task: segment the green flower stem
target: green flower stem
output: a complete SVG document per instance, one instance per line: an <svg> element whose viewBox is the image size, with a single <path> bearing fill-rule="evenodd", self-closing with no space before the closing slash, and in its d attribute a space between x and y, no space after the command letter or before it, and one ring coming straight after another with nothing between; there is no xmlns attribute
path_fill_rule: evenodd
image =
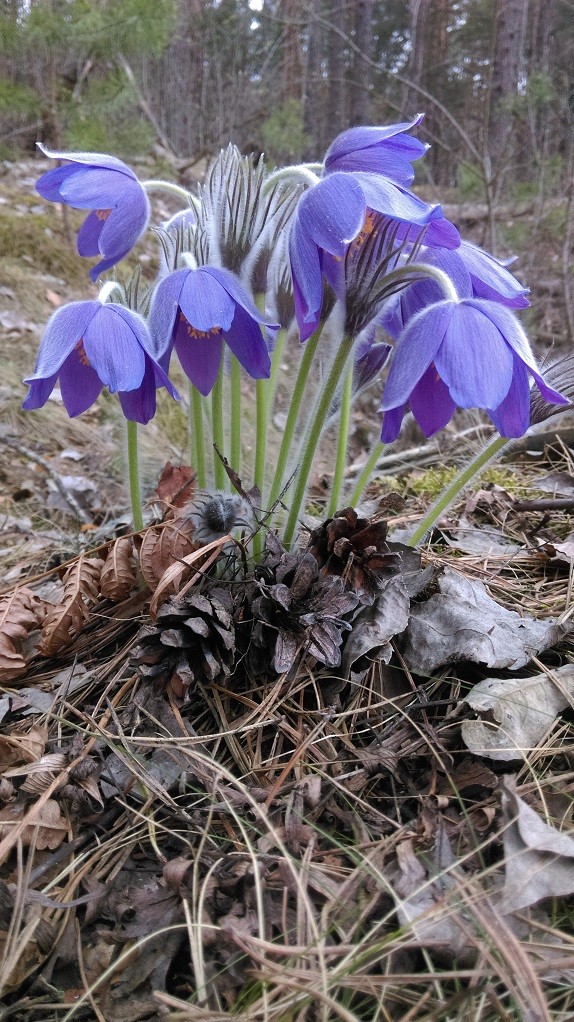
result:
<svg viewBox="0 0 574 1022"><path fill-rule="evenodd" d="M136 421L127 420L128 476L134 531L140 531L143 527L143 523L141 499L139 474L138 453L138 425Z"/></svg>
<svg viewBox="0 0 574 1022"><path fill-rule="evenodd" d="M191 202L196 209L198 207L198 203L195 197L185 188L173 182L158 180L153 179L141 182L142 186L147 192L158 191L165 191L170 192L185 200L189 204Z"/></svg>
<svg viewBox="0 0 574 1022"><path fill-rule="evenodd" d="M347 367L341 399L341 405L339 413L339 426L337 450L335 468L329 503L326 516L332 518L338 508L344 474L349 436L351 406L353 390L353 365L351 364Z"/></svg>
<svg viewBox="0 0 574 1022"><path fill-rule="evenodd" d="M349 503L351 507L356 507L360 500L364 490L367 485L385 446L382 442L378 441L375 445L369 457L362 470L349 499Z"/></svg>
<svg viewBox="0 0 574 1022"><path fill-rule="evenodd" d="M281 328L277 334L271 358L271 373L268 385L268 401L267 414L268 424L272 414L277 388L280 368L283 356L287 334L287 329Z"/></svg>
<svg viewBox="0 0 574 1022"><path fill-rule="evenodd" d="M452 482L433 505L419 525L407 541L407 546L414 547L421 541L437 520L452 504L458 495L475 476L481 472L499 453L510 442L509 438L498 436L475 457L472 462L460 471Z"/></svg>
<svg viewBox="0 0 574 1022"><path fill-rule="evenodd" d="M203 423L203 407L202 396L194 385L190 381L189 390L191 447L191 463L196 472L198 488L204 489L207 484L205 449L205 441Z"/></svg>
<svg viewBox="0 0 574 1022"><path fill-rule="evenodd" d="M268 389L268 381L264 379L256 379L256 444L255 457L254 484L262 494L263 489L265 472L267 429Z"/></svg>
<svg viewBox="0 0 574 1022"><path fill-rule="evenodd" d="M315 453L320 440L324 424L340 378L344 370L353 346L353 338L345 335L336 354L307 432L302 457L295 480L292 499L284 535L284 544L289 547L293 539L304 499Z"/></svg>
<svg viewBox="0 0 574 1022"><path fill-rule="evenodd" d="M321 322L317 329L305 343L304 350L290 402L286 422L268 502L268 506L272 508L281 494L284 484L284 477L298 421L299 413L310 369L325 322Z"/></svg>
<svg viewBox="0 0 574 1022"><path fill-rule="evenodd" d="M225 453L224 442L223 401L223 356L222 358L217 378L212 391L212 436L214 448L214 479L216 489L223 490L227 488L227 477L224 466L217 452L216 447L223 456Z"/></svg>
<svg viewBox="0 0 574 1022"><path fill-rule="evenodd" d="M230 424L231 428L230 447L230 464L237 472L241 473L241 403L242 398L241 389L241 366L235 355L231 354L230 359Z"/></svg>

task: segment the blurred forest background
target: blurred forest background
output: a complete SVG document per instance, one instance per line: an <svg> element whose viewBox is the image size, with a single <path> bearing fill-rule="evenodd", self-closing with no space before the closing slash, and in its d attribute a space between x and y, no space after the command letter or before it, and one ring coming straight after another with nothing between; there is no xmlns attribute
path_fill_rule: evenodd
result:
<svg viewBox="0 0 574 1022"><path fill-rule="evenodd" d="M464 231L499 256L520 251L526 273L543 264L548 294L560 292L559 309L548 315L542 331L574 340L574 297L571 279L574 231L574 0L212 0L0 0L0 160L17 161L33 155L36 139L55 148L113 152L129 161L152 158L155 173L170 174L189 184L205 169L205 160L231 140L245 152L264 152L271 163L320 159L336 133L353 124L398 122L424 110L427 117L417 133L433 145L417 169L417 184L429 200L466 206L451 212Z"/></svg>

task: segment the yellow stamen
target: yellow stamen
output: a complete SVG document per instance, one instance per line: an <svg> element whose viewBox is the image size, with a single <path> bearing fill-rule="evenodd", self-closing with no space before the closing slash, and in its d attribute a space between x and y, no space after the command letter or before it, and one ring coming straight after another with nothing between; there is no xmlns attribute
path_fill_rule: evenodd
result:
<svg viewBox="0 0 574 1022"><path fill-rule="evenodd" d="M207 331L202 331L196 328L189 323L180 309L179 317L181 322L185 324L187 334L193 339L207 339L211 335L217 335L221 330L221 326L214 326Z"/></svg>

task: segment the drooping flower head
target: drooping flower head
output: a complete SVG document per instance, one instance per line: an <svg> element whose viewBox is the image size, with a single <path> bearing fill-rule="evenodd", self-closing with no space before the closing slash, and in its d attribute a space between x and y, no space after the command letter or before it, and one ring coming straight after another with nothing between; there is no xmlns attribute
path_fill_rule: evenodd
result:
<svg viewBox="0 0 574 1022"><path fill-rule="evenodd" d="M102 260L89 271L92 281L125 257L146 229L150 214L150 205L145 191L132 170L120 160L105 154L61 152L50 150L39 144L39 148L47 157L68 161L63 165L47 172L35 183L39 194L46 200L63 203L74 208L91 210L78 233L77 249L80 256L89 257L103 256Z"/></svg>
<svg viewBox="0 0 574 1022"><path fill-rule="evenodd" d="M260 313L247 292L235 276L226 270L204 265L196 269L182 269L170 274L160 282L154 296L150 316L150 324L156 355L166 367L174 347L185 373L203 395L209 394L215 383L221 362L224 341L250 376L255 379L268 378L270 374L270 360L267 346L260 328L262 323L272 330L278 328L278 324L272 323Z"/></svg>
<svg viewBox="0 0 574 1022"><path fill-rule="evenodd" d="M409 320L399 338L383 396L382 409L384 413L381 440L386 443L392 442L398 435L407 403L426 437L447 425L456 407L485 409L502 436L517 437L525 434L530 422L530 377L532 377L544 399L550 403L567 404L569 400L547 385L538 370L525 332L511 311L498 303L482 298L466 298L459 301L443 300L424 308Z"/></svg>
<svg viewBox="0 0 574 1022"><path fill-rule="evenodd" d="M122 306L94 301L76 301L59 308L49 320L40 345L34 374L25 380L31 389L22 406L27 410L37 409L45 405L58 379L64 404L71 418L80 414L95 402L104 386L112 392L118 392L125 418L145 424L154 416L156 407L156 388L164 386L174 399L179 396L161 367L150 354L151 344L146 322L136 313Z"/></svg>
<svg viewBox="0 0 574 1022"><path fill-rule="evenodd" d="M413 231L413 241L425 226L427 243L454 249L460 244L459 231L444 217L440 206L427 204L407 189L413 177L411 161L423 155L427 146L405 135L405 131L419 123L421 118L416 118L413 122L381 128L353 128L338 137L329 149L325 161L325 176L308 190L299 201L290 234L290 258L295 300L295 311L302 341L307 339L317 327L322 315L323 283L324 277L336 288L340 277L335 264L343 259L349 246L363 230L370 211L403 225L403 240Z"/></svg>

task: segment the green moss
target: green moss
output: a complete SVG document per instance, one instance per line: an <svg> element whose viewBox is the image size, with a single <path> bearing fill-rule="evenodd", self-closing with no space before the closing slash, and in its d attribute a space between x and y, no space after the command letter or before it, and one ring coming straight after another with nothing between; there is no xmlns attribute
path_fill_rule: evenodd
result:
<svg viewBox="0 0 574 1022"><path fill-rule="evenodd" d="M24 259L31 262L35 271L41 273L47 273L64 279L71 284L85 282L85 267L75 251L66 240L63 223L55 217L41 214L16 215L13 211L0 209L0 250L3 254L3 261L18 261Z"/></svg>

